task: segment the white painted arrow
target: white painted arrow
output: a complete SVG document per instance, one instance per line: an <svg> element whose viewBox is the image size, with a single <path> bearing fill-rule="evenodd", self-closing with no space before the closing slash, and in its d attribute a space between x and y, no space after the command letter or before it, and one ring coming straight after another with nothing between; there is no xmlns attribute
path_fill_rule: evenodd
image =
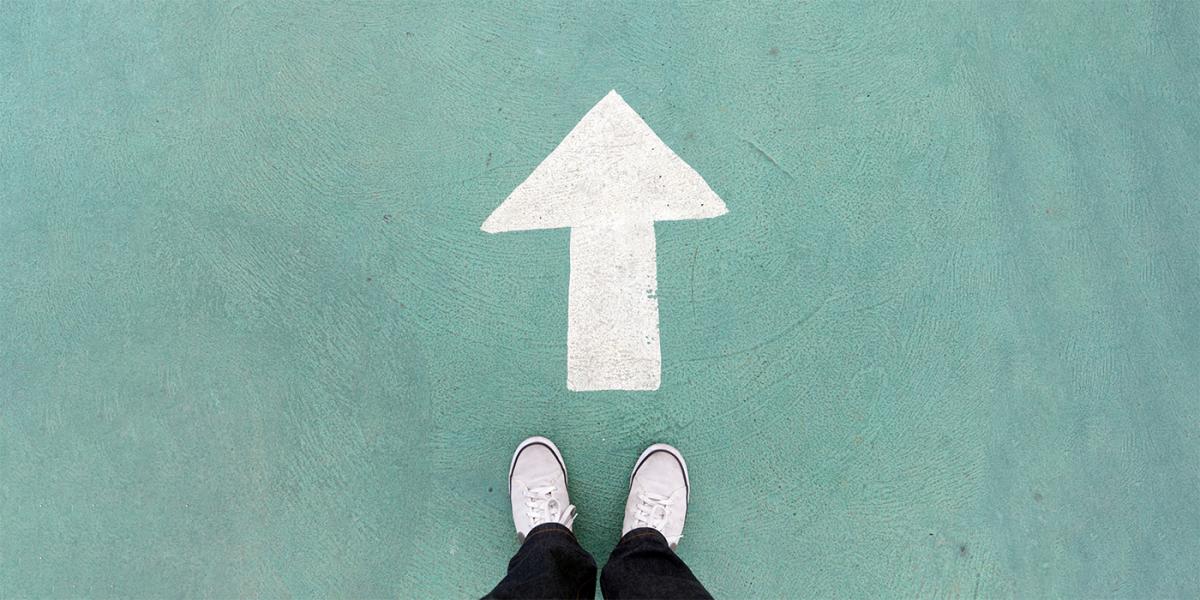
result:
<svg viewBox="0 0 1200 600"><path fill-rule="evenodd" d="M661 364L656 286L656 251L654 221L712 218L728 212L723 202L691 167L681 160L614 90L597 103L533 172L482 224L483 231L494 232L571 227L570 248L571 265L568 302L567 383L570 390L655 390L660 386Z"/></svg>

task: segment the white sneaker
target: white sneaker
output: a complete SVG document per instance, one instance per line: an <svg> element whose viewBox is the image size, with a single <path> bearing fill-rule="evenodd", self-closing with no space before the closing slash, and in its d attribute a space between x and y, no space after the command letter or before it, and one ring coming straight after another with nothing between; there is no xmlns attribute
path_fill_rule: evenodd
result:
<svg viewBox="0 0 1200 600"><path fill-rule="evenodd" d="M559 450L549 439L535 435L521 442L515 452L510 466L509 487L513 518L519 539L522 543L532 528L544 523L559 523L571 530L576 514L576 509L569 501L565 463Z"/></svg>
<svg viewBox="0 0 1200 600"><path fill-rule="evenodd" d="M668 444L655 444L646 449L639 458L631 476L630 491L626 506L622 535L636 528L649 527L658 530L667 540L672 550L677 546L682 536L689 498L690 486L686 464L680 452Z"/></svg>

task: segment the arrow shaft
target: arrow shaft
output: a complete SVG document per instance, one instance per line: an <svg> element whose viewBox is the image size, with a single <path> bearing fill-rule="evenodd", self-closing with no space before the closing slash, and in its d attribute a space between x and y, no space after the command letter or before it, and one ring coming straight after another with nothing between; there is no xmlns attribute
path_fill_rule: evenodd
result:
<svg viewBox="0 0 1200 600"><path fill-rule="evenodd" d="M661 363L656 276L656 249L653 222L585 225L572 228L570 242L571 265L568 308L568 388L577 391L606 390L656 390L660 384Z"/></svg>

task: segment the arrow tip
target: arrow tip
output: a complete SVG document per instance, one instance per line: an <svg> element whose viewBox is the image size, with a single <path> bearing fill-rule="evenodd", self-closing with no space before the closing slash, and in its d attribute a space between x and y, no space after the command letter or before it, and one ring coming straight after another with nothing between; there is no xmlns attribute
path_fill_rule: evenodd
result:
<svg viewBox="0 0 1200 600"><path fill-rule="evenodd" d="M481 229L490 233L521 230L583 226L597 223L697 219L716 217L728 212L725 205L698 173L673 152L613 88L591 109L530 176L505 199L482 224Z"/></svg>

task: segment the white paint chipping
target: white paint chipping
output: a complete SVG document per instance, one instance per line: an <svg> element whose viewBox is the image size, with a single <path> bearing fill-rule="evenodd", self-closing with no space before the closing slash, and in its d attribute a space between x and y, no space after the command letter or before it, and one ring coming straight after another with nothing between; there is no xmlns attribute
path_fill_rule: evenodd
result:
<svg viewBox="0 0 1200 600"><path fill-rule="evenodd" d="M659 389L661 377L654 221L713 218L728 212L723 202L691 167L682 161L614 90L595 105L535 170L483 223L482 229L488 233L571 227L568 326L568 388L575 391Z"/></svg>

